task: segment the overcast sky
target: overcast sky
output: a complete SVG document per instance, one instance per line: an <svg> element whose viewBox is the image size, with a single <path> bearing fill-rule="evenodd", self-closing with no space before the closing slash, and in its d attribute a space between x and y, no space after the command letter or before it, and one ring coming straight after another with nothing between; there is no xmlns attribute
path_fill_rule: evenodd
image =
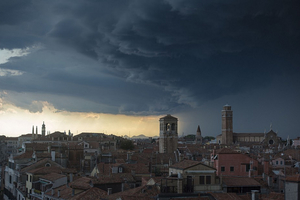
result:
<svg viewBox="0 0 300 200"><path fill-rule="evenodd" d="M203 135L215 136L221 133L221 111L224 104L231 104L234 117L234 132L260 132L269 131L272 122L272 129L285 139L288 135L293 138L299 136L300 108L300 2L296 0L276 0L272 1L250 0L213 0L207 1L195 0L57 0L46 1L2 0L0 4L0 134L10 135L14 136L31 132L32 126L41 126L44 120L49 131L94 132L105 132L109 134L130 135L144 134L149 135L158 135L158 119L168 113L179 119L179 134L195 134L199 124Z"/></svg>

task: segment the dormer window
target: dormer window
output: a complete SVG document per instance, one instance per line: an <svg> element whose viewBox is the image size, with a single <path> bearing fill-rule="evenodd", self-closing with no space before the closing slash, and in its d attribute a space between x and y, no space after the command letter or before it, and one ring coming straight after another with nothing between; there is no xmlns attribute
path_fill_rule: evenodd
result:
<svg viewBox="0 0 300 200"><path fill-rule="evenodd" d="M52 165L50 163L46 163L45 166L46 167L50 167Z"/></svg>

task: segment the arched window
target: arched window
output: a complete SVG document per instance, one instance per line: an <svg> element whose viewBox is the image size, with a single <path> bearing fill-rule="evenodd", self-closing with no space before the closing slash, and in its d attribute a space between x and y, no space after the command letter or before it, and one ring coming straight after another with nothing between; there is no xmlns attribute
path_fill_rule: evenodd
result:
<svg viewBox="0 0 300 200"><path fill-rule="evenodd" d="M170 127L171 128L169 123L167 123L166 126L166 131L170 131Z"/></svg>
<svg viewBox="0 0 300 200"><path fill-rule="evenodd" d="M46 163L45 166L46 167L51 167L51 164L50 163Z"/></svg>
<svg viewBox="0 0 300 200"><path fill-rule="evenodd" d="M175 129L175 123L172 123L171 130L174 131Z"/></svg>

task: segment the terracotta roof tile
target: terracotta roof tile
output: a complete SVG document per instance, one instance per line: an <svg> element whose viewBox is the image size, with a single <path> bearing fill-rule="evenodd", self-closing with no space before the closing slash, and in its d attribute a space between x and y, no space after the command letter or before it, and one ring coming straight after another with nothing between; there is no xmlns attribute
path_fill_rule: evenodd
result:
<svg viewBox="0 0 300 200"><path fill-rule="evenodd" d="M33 152L26 152L20 155L15 156L14 159L15 160L28 158L29 159L33 158L32 157Z"/></svg>
<svg viewBox="0 0 300 200"><path fill-rule="evenodd" d="M89 189L88 190L81 193L69 199L72 200L91 200L100 199L107 195L107 192L98 188L94 187L93 187Z"/></svg>
<svg viewBox="0 0 300 200"><path fill-rule="evenodd" d="M44 166L39 168L28 170L30 171L26 171L29 173L36 174L42 174L57 173L62 173L62 167L53 166L47 167Z"/></svg>
<svg viewBox="0 0 300 200"><path fill-rule="evenodd" d="M47 158L46 158L44 159L43 159L28 166L21 169L22 174L23 173L29 171L33 169L39 168L43 166L45 166L46 163L50 163L52 167L53 166L60 166L60 165L51 160Z"/></svg>
<svg viewBox="0 0 300 200"><path fill-rule="evenodd" d="M54 181L61 178L66 177L66 175L55 173L51 173L44 175L39 178L45 179L50 181Z"/></svg>
<svg viewBox="0 0 300 200"><path fill-rule="evenodd" d="M53 196L52 194L52 190L46 192L45 195L53 197L58 197L58 189L60 192L60 198L63 199L68 199L72 197L72 188L71 188L66 185L64 185L53 189Z"/></svg>
<svg viewBox="0 0 300 200"><path fill-rule="evenodd" d="M253 178L243 177L237 177L227 176L223 176L223 183L226 185L231 187L232 186L261 186L261 184L254 179Z"/></svg>
<svg viewBox="0 0 300 200"><path fill-rule="evenodd" d="M223 148L218 150L217 149L216 154L239 154L239 152L237 152L231 149L225 148Z"/></svg>
<svg viewBox="0 0 300 200"><path fill-rule="evenodd" d="M104 198L109 199L116 199L121 197L123 199L151 199L149 198L153 199L153 197L157 196L160 192L159 188L155 186L150 186L144 185L146 186L142 186L121 192L110 195L108 195Z"/></svg>
<svg viewBox="0 0 300 200"><path fill-rule="evenodd" d="M243 200L235 193L209 193L217 200Z"/></svg>
<svg viewBox="0 0 300 200"><path fill-rule="evenodd" d="M285 180L289 182L300 182L300 174L295 174L297 175L291 176L286 178Z"/></svg>
<svg viewBox="0 0 300 200"><path fill-rule="evenodd" d="M92 178L85 177L81 177L75 180L70 183L69 182L69 186L70 188L79 189L86 190L92 187L90 183L92 182Z"/></svg>
<svg viewBox="0 0 300 200"><path fill-rule="evenodd" d="M131 173L115 173L113 174L99 175L97 179L92 181L94 184L98 184L115 183L121 183L126 181L129 182L135 182L135 180Z"/></svg>
<svg viewBox="0 0 300 200"><path fill-rule="evenodd" d="M188 160L184 160L182 161L177 163L170 166L170 168L186 169L199 164L201 163L198 161Z"/></svg>

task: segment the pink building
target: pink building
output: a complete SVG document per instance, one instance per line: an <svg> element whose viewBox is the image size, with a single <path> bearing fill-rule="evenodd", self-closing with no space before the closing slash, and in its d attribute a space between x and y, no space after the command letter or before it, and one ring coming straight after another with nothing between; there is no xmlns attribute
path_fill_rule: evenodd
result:
<svg viewBox="0 0 300 200"><path fill-rule="evenodd" d="M297 137L297 138L293 140L293 142L292 146L296 146L294 147L300 146L300 137Z"/></svg>
<svg viewBox="0 0 300 200"><path fill-rule="evenodd" d="M231 149L230 149L225 148L215 151L211 157L211 160L213 163L214 168L218 169L216 173L219 177L220 175L225 176L254 176L258 175L258 161L255 159L251 158L247 155L231 150Z"/></svg>

